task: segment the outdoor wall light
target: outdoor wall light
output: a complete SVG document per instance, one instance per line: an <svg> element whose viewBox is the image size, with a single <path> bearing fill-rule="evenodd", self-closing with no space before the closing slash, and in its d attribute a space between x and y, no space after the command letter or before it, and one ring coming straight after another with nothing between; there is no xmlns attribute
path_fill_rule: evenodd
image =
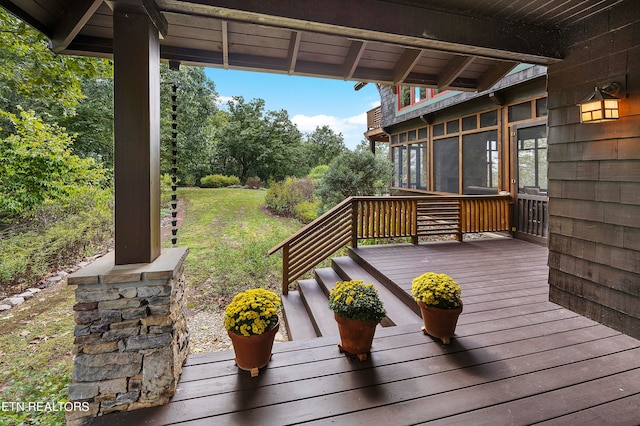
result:
<svg viewBox="0 0 640 426"><path fill-rule="evenodd" d="M620 118L619 113L619 99L618 95L622 89L620 84L613 82L600 87L596 87L593 93L577 105L580 107L580 117L581 123L596 123L616 120Z"/></svg>

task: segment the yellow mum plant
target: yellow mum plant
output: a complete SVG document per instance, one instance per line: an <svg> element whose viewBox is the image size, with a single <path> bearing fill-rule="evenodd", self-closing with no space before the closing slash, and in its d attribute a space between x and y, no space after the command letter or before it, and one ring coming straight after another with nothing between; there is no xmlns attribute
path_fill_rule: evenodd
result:
<svg viewBox="0 0 640 426"><path fill-rule="evenodd" d="M329 308L341 317L357 320L368 321L380 321L386 314L383 304L373 284L364 284L364 280L350 280L352 281L337 282L335 287L330 290L329 303Z"/></svg>
<svg viewBox="0 0 640 426"><path fill-rule="evenodd" d="M451 277L445 274L440 274L432 272L427 272L413 279L412 284L412 294L415 300L428 305L444 309L452 309L461 306L461 288Z"/></svg>
<svg viewBox="0 0 640 426"><path fill-rule="evenodd" d="M281 305L280 299L276 293L265 289L258 288L244 291L235 295L232 301L225 309L225 314L224 323L227 330L243 336L257 335L261 334L275 326L278 320L277 315L280 309Z"/></svg>

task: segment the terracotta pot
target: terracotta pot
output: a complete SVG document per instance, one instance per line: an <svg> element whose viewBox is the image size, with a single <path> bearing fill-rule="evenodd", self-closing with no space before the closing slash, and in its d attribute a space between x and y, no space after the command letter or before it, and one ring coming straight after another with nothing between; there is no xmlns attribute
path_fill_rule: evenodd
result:
<svg viewBox="0 0 640 426"><path fill-rule="evenodd" d="M275 336L279 328L279 321L274 326L260 335L243 336L230 331L228 333L232 341L234 350L236 356L235 361L237 366L243 370L250 371L253 378L259 375L259 369L265 367L270 361L272 354L271 353Z"/></svg>
<svg viewBox="0 0 640 426"><path fill-rule="evenodd" d="M338 325L341 341L338 345L340 351L357 358L362 361L366 359L370 351L372 344L376 328L379 321L362 321L341 317L334 313L334 317Z"/></svg>
<svg viewBox="0 0 640 426"><path fill-rule="evenodd" d="M459 307L451 309L443 309L428 305L421 302L417 302L421 311L424 324L423 330L424 334L428 334L434 337L441 339L444 344L450 343L450 338L454 336L455 330L459 316L463 309L462 302Z"/></svg>

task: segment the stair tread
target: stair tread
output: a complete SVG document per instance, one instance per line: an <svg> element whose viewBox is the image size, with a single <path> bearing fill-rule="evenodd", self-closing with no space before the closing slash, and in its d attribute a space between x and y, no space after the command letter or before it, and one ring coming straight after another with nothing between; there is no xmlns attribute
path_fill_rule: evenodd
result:
<svg viewBox="0 0 640 426"><path fill-rule="evenodd" d="M298 291L289 291L288 294L281 296L283 307L283 313L290 340L300 340L318 337L313 324L308 314L301 296Z"/></svg>
<svg viewBox="0 0 640 426"><path fill-rule="evenodd" d="M376 287L387 312L387 317L396 325L414 324L421 321L421 317L374 277L354 260L349 257L338 257L332 259L333 264L344 274L343 279L348 279L363 280L367 283L373 283Z"/></svg>
<svg viewBox="0 0 640 426"><path fill-rule="evenodd" d="M315 270L316 279L327 296L327 298L331 288L335 286L336 282L342 281L342 279L338 273L334 269L330 268L321 268Z"/></svg>
<svg viewBox="0 0 640 426"><path fill-rule="evenodd" d="M332 313L328 306L328 297L323 291L321 287L315 279L298 280L299 290L304 301L312 321L314 322L317 332L322 336L327 336L338 335L338 328Z"/></svg>

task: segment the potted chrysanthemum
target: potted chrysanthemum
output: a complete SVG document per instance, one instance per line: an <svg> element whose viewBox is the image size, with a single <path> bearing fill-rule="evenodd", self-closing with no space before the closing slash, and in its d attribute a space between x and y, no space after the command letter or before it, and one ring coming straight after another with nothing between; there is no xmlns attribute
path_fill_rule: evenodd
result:
<svg viewBox="0 0 640 426"><path fill-rule="evenodd" d="M421 310L424 324L423 332L437 338L441 339L444 344L449 344L451 336L453 337L459 316L462 311L463 306L461 298L461 289L457 282L453 280L449 275L432 272L427 272L413 279L412 284L412 293Z"/></svg>
<svg viewBox="0 0 640 426"><path fill-rule="evenodd" d="M371 348L375 331L377 325L386 314L383 304L373 284L365 284L363 280L340 281L330 290L329 301L329 307L334 313L335 319L338 325L341 341L338 345L341 352L357 357L361 361L366 359Z"/></svg>
<svg viewBox="0 0 640 426"><path fill-rule="evenodd" d="M279 295L269 290L259 288L244 291L235 295L232 301L225 309L224 324L232 341L236 357L235 362L240 369L250 371L253 378L259 374L259 369L267 365L271 358L271 352L275 336L279 328L278 315L281 305Z"/></svg>

